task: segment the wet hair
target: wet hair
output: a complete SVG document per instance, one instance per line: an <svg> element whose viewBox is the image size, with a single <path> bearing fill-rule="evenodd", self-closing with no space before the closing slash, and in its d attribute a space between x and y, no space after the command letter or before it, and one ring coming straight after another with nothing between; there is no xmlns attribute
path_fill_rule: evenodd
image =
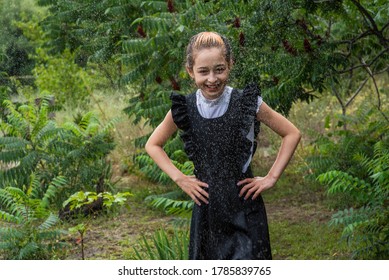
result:
<svg viewBox="0 0 389 280"><path fill-rule="evenodd" d="M209 48L213 48L213 47L222 49L225 59L229 65L232 58L231 46L227 38L215 32L202 32L195 35L191 38L186 51L186 65L189 69L193 69L194 61L194 53L203 49Z"/></svg>

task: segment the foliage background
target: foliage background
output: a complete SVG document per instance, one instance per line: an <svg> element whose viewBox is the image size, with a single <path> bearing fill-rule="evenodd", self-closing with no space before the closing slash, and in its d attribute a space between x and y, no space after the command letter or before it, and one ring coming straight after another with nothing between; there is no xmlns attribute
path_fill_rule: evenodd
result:
<svg viewBox="0 0 389 280"><path fill-rule="evenodd" d="M260 84L264 100L276 110L290 117L304 133L303 141L283 180L290 184L301 184L310 190L304 202L291 199L290 203L299 203L302 207L308 200L320 205L316 196L328 193L332 195L326 200L326 209L334 214L330 224L343 226L343 236L350 246L353 258L387 259L388 255L388 132L389 16L389 2L382 0L281 1L259 0L250 1L236 0L202 1L177 0L158 1L122 0L90 1L24 0L20 1L0 0L1 27L0 34L0 109L1 117L0 164L1 190L5 190L0 210L6 212L9 206L16 207L18 201L10 202L6 193L9 187L19 188L30 198L49 202L45 211L57 212L63 203L71 194L85 190L121 192L128 190L127 177L136 177L136 184L154 185L158 191L138 186L139 194L131 202L154 206L182 222L190 215L192 202L172 185L171 179L161 172L144 152L143 147L149 134L160 122L170 107L169 96L172 90L187 94L193 90L193 85L183 66L185 47L190 37L200 31L211 30L225 34L232 43L235 63L231 77L231 86L242 87L251 81ZM253 163L256 172L265 174L276 153L279 140L264 127L259 139L262 144ZM182 150L181 140L176 134L164 148L173 161L184 173L191 174L193 167ZM154 246L142 238L139 244L167 249L168 238L163 231L155 234ZM270 204L289 192L289 188L279 184L280 193L268 192ZM169 233L175 238L178 252L183 252L179 246L186 246L185 239L178 239L174 230ZM58 176L63 176L68 183L49 185ZM40 254L48 258L55 256L47 251ZM125 181L116 186L117 177ZM147 256L138 249L137 256ZM1 220L10 222L4 213ZM278 222L275 232L282 231ZM11 252L10 259L18 254Z"/></svg>

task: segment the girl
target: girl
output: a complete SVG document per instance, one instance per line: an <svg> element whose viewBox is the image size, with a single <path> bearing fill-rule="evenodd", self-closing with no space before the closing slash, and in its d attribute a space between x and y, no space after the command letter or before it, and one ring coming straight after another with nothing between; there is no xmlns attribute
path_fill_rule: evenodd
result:
<svg viewBox="0 0 389 280"><path fill-rule="evenodd" d="M232 65L231 49L227 39L215 32L202 32L192 37L187 48L186 69L198 88L196 92L186 96L171 93L172 107L161 124L154 131L146 144L146 150L157 164L195 203L191 221L189 255L190 259L272 259L266 213L261 193L274 186L289 162L301 137L298 129L284 117L271 109L261 98L259 89L252 84L241 90L231 88L227 84ZM256 137L259 131L259 122L268 126L283 139L276 160L266 176L262 177L254 177L250 168L250 162L256 148ZM163 149L164 144L177 129L181 129L186 152L189 158L195 164L194 176L186 176L174 166Z"/></svg>

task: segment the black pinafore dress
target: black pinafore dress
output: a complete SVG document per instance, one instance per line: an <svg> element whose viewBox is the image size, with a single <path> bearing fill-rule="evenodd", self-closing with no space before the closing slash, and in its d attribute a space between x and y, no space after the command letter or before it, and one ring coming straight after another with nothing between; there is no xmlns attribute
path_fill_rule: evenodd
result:
<svg viewBox="0 0 389 280"><path fill-rule="evenodd" d="M194 205L192 216L190 234L189 259L198 259L224 260L233 259L272 259L266 213L264 204L261 195L255 201L250 198L246 200L239 197L240 187L237 186L237 182L245 178L253 177L250 166L246 172L242 174L242 167L253 152L251 141L246 137L253 123L255 124L255 137L259 132L259 124L256 120L256 110L257 98L261 91L255 86L251 85L242 90L233 90L227 111L220 117L209 119L202 117L197 109L195 93L185 96L173 93L171 96L173 120L182 131L181 136L184 142L185 151L194 164L196 177L210 186L204 189L209 193L209 204Z"/></svg>

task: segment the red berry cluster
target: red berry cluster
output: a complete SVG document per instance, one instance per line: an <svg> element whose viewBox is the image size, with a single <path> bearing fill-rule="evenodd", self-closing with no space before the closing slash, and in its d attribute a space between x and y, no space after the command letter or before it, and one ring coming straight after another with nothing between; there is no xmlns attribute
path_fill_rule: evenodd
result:
<svg viewBox="0 0 389 280"><path fill-rule="evenodd" d="M174 13L175 11L175 9L174 5L173 0L168 0L167 2L167 6L168 10L170 13Z"/></svg>

